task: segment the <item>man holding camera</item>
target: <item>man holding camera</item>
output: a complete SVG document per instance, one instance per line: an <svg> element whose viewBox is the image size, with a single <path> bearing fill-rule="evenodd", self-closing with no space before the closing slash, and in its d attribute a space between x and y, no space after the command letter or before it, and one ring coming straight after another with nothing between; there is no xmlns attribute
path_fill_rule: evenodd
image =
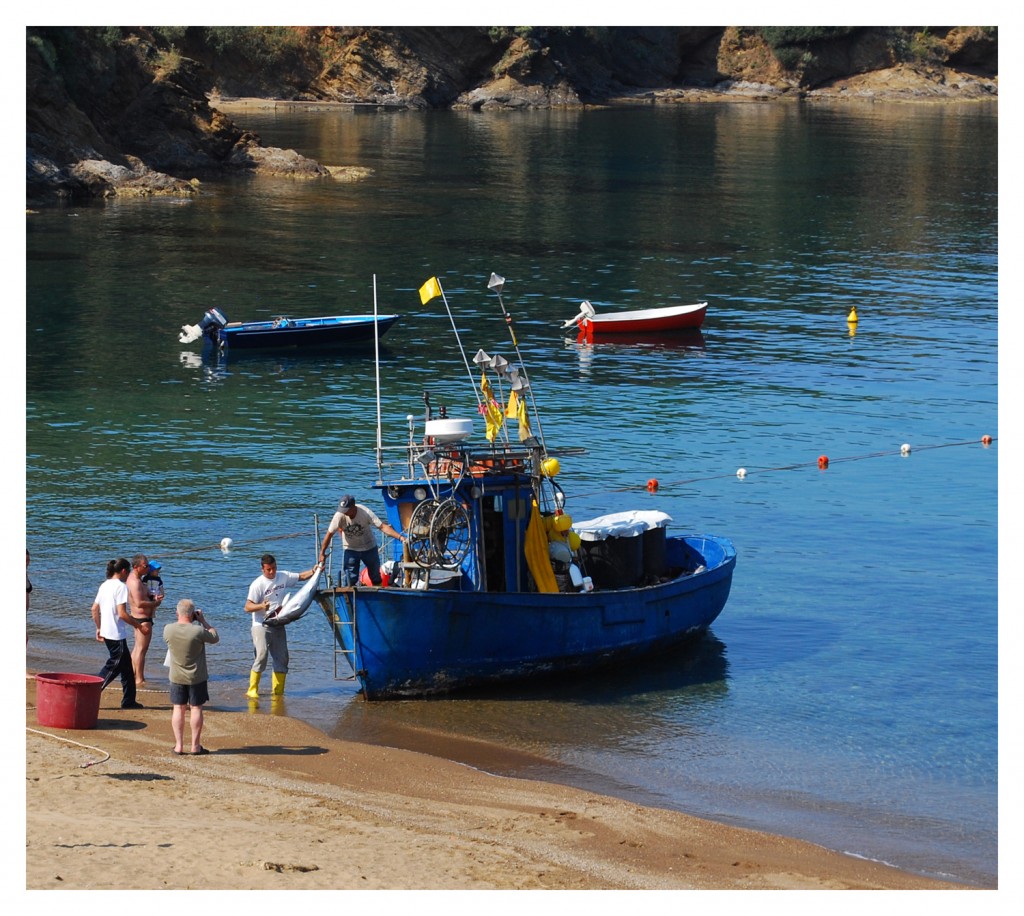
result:
<svg viewBox="0 0 1024 916"><path fill-rule="evenodd" d="M206 622L202 610L198 610L190 599L181 599L177 605L177 622L165 625L163 637L168 646L170 658L170 699L172 706L172 729L175 741L174 754L184 754L184 723L186 706L190 708L190 720L192 740L191 755L202 755L210 752L200 744L203 725L203 706L209 699L205 645L219 642L217 631Z"/></svg>

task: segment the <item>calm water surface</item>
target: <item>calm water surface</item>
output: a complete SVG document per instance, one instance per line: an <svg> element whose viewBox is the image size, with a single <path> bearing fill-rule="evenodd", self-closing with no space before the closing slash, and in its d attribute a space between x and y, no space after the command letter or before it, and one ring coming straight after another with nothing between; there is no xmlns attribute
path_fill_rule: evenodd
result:
<svg viewBox="0 0 1024 916"><path fill-rule="evenodd" d="M501 273L550 447L584 445L587 454L563 460L562 482L577 520L624 508L664 508L679 529L728 535L740 554L731 599L706 640L689 653L585 682L426 702L365 704L349 680L335 680L329 628L317 613L292 626L288 710L334 734L467 753L461 739L487 739L508 751L488 756L490 769L568 781L650 803L794 836L931 875L994 887L997 879L997 119L994 107L825 107L726 105L652 110L517 113L257 114L236 119L274 145L295 148L328 164L371 166L374 176L356 184L257 179L210 184L196 201L128 201L43 212L27 220L27 539L34 558L30 645L45 657L100 668L88 611L107 558L143 551L163 561L169 602L194 596L224 636L211 655L213 708L242 709L251 649L243 598L266 549L287 569L308 569L315 556L314 515L323 527L342 491L374 504L375 367L368 353L208 359L177 342L178 329L215 305L232 318L372 312L375 275L379 309L402 314L381 352L381 408L385 437L402 441L407 414L421 416L423 391L461 416L476 408L459 347L440 299L422 307L415 290L432 274L443 282L466 351L513 352L498 303L485 290L490 271ZM602 310L709 300L708 318L701 334L580 346L558 329L586 297ZM845 320L854 305L861 318L855 335Z"/></svg>

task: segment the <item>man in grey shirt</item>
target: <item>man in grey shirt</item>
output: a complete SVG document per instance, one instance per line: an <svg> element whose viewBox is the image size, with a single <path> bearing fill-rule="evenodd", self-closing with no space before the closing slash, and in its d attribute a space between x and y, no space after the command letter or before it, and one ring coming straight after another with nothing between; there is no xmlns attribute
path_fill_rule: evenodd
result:
<svg viewBox="0 0 1024 916"><path fill-rule="evenodd" d="M208 673L205 651L206 645L219 642L218 632L207 623L203 614L190 599L181 599L177 605L177 621L166 625L163 632L164 641L168 645L170 660L170 699L172 706L172 729L175 741L174 754L184 754L183 746L185 707L189 706L192 743L191 752L194 756L210 753L200 742L203 725L203 705L209 700L208 687Z"/></svg>
<svg viewBox="0 0 1024 916"><path fill-rule="evenodd" d="M380 518L367 507L356 503L353 495L344 495L340 501L321 546L319 562L324 563L326 551L335 533L340 530L344 549L342 567L345 586L354 586L358 580L360 563L365 565L371 582L376 586L382 585L377 541L372 529L377 528L390 537L399 539L404 545L406 537Z"/></svg>

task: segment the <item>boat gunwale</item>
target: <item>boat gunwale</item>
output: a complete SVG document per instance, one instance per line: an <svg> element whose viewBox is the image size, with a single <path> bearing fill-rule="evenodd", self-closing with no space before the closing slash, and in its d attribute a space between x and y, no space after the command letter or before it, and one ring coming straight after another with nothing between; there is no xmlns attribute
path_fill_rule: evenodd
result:
<svg viewBox="0 0 1024 916"><path fill-rule="evenodd" d="M671 319L690 315L694 315L707 308L708 302L700 302L687 305L659 307L644 309L610 313L596 313L588 320L598 327L603 324L621 321L626 322L640 322Z"/></svg>
<svg viewBox="0 0 1024 916"><path fill-rule="evenodd" d="M298 334L302 332L315 332L355 327L368 327L375 324L391 326L399 317L398 313L378 316L325 316L306 318L294 318L283 316L287 321L287 325L275 324L279 318L245 322L233 322L219 330L221 335L228 337L250 334L270 333L275 334Z"/></svg>
<svg viewBox="0 0 1024 916"><path fill-rule="evenodd" d="M351 593L355 589L359 594L383 592L390 596L402 596L402 600L422 600L426 596L467 603L473 600L490 602L494 604L517 604L527 611L531 609L530 603L523 604L524 596L539 599L545 604L549 602L585 605L596 605L606 596L620 597L626 594L649 593L656 590L670 590L673 586L686 585L685 591L692 591L689 584L711 585L736 566L737 552L731 540L721 536L702 534L668 535L667 540L681 542L694 548L706 561L706 555L697 548L700 543L712 542L722 550L723 555L720 561L699 571L688 571L681 569L675 574L658 582L613 588L596 588L590 591L551 592L547 593L528 591L494 591L427 589L409 587L391 584L387 586L360 585L356 587L337 586L323 589L324 593L336 595ZM535 609L542 610L539 604Z"/></svg>

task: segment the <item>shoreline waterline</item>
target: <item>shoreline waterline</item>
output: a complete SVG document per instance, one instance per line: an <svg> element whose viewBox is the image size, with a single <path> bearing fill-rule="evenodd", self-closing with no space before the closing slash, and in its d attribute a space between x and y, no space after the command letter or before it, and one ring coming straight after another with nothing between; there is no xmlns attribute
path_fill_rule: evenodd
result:
<svg viewBox="0 0 1024 916"><path fill-rule="evenodd" d="M777 888L830 886L843 889L852 887L985 889L916 874L888 863L780 835L701 818L658 804L656 800L645 802L623 796L593 774L571 774L572 766L475 738L454 738L424 729L390 725L368 741L365 735L355 740L332 734L302 715L276 714L268 700L263 709L245 703L242 693L244 684L238 682L239 704L212 702L207 710L204 743L213 744L224 720L231 720L231 731L245 742L245 720L288 721L318 733L329 741L361 748L361 753L386 760L391 753L408 754L421 762L404 775L415 784L416 771L426 757L438 762L437 766L454 766L469 779L494 778L538 786L538 791L591 795L598 792L602 798L632 810L652 810L667 818L677 817L696 822L700 831L735 831L757 837L758 845L772 848L772 856L795 845L814 852L809 863L806 852L797 856L816 877L812 883L803 884L789 876L760 886ZM94 660L82 653L35 649L30 645L27 654L26 697L28 730L35 728L32 700L35 694L35 674L47 671L92 672ZM157 745L163 737L161 727L170 735L169 704L163 679L151 681L139 691L139 698L147 708L140 714L153 723L142 731L157 733ZM80 731L53 730L55 734L86 744L106 745L112 734L107 728L109 711L116 710L120 695L120 684L113 683L103 696L100 722L96 730ZM817 873L817 856L837 856L856 871L859 865L868 871L854 879L841 879ZM719 888L743 887L722 875L701 886ZM458 779L449 785L451 802L460 797ZM35 814L30 799L27 814L30 822ZM216 692L223 695L226 682L221 681ZM584 885L591 888L606 887L601 883ZM338 782L345 783L345 773L340 773ZM507 887L499 881L492 887ZM691 887L683 883L669 886Z"/></svg>

